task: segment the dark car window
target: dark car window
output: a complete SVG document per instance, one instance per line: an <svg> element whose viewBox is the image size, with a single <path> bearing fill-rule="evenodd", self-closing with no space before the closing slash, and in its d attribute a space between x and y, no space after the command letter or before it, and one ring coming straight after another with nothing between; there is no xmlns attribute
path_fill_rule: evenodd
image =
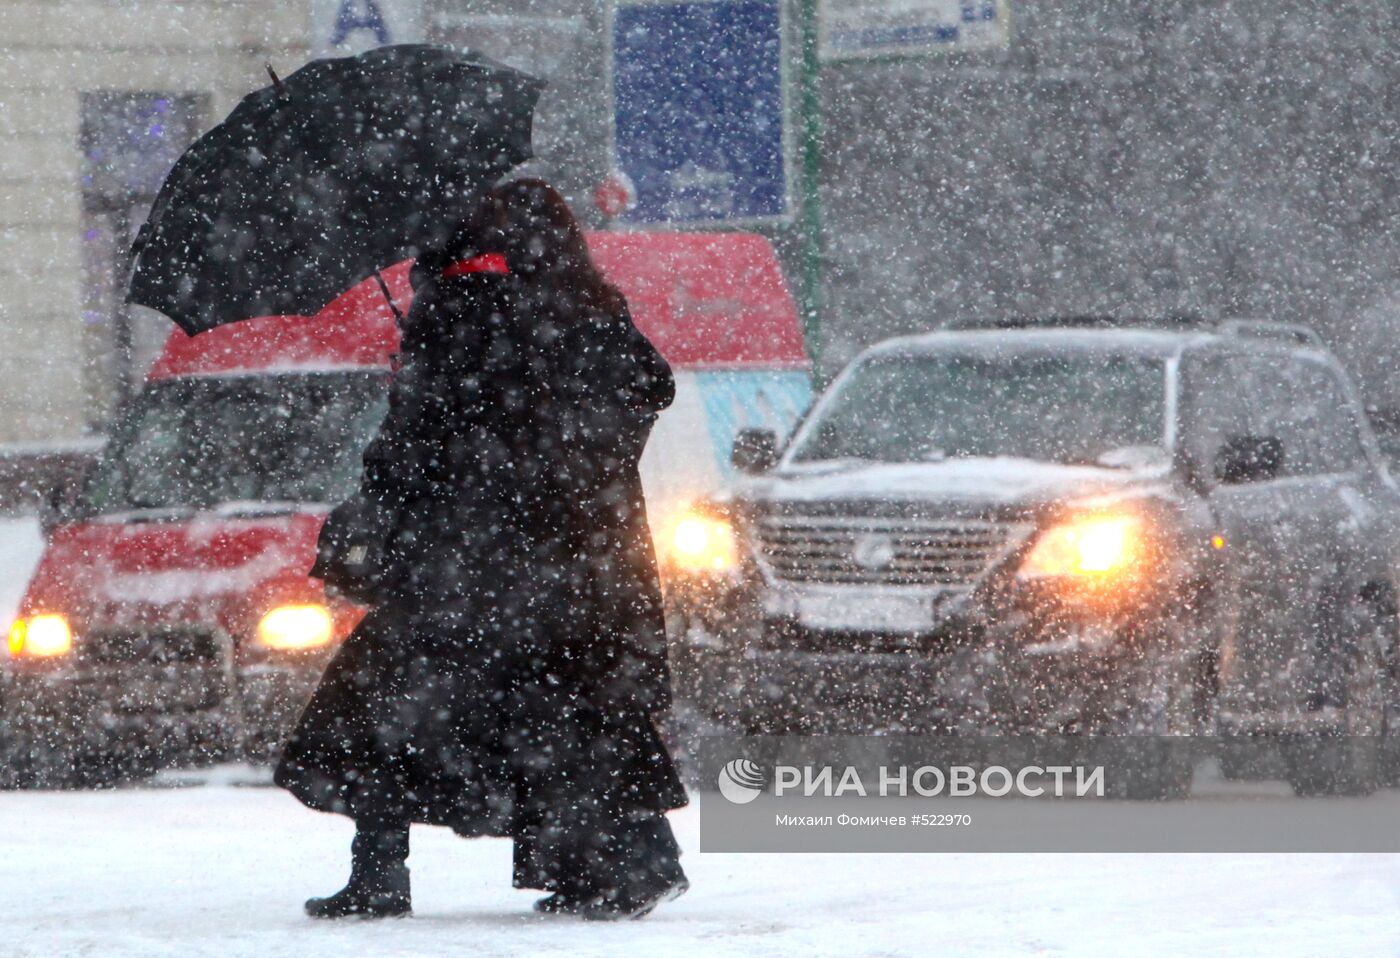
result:
<svg viewBox="0 0 1400 958"><path fill-rule="evenodd" d="M1299 381L1308 383L1314 399L1308 409L1306 420L1313 428L1312 438L1316 443L1306 448L1312 456L1309 466L1313 471L1322 472L1350 471L1366 466L1367 460L1359 429L1359 413L1353 406L1342 383L1338 379L1335 371L1320 363L1298 360Z"/></svg>
<svg viewBox="0 0 1400 958"><path fill-rule="evenodd" d="M1180 405L1185 448L1198 469L1205 475L1210 475L1216 454L1232 436L1249 435L1253 427L1248 399L1235 366L1236 357L1223 355L1191 357L1183 366Z"/></svg>
<svg viewBox="0 0 1400 958"><path fill-rule="evenodd" d="M1331 369L1320 363L1296 357L1248 357L1238 360L1240 377L1250 401L1253 435L1279 438L1284 450L1281 476L1306 476L1353 470L1365 462L1365 454L1344 391Z"/></svg>
<svg viewBox="0 0 1400 958"><path fill-rule="evenodd" d="M324 373L310 374L189 379L154 383L134 402L78 499L78 514L95 514L144 509L201 508L229 502L337 502L349 496L358 482L361 452L382 420L387 404L386 377L373 373Z"/></svg>
<svg viewBox="0 0 1400 958"><path fill-rule="evenodd" d="M1011 354L993 357L940 354L876 357L855 368L794 449L794 462L855 458L886 462L928 461L946 457L1014 457L1065 463L1092 463L1109 451L1134 446L1164 445L1165 373L1162 361L1128 354Z"/></svg>

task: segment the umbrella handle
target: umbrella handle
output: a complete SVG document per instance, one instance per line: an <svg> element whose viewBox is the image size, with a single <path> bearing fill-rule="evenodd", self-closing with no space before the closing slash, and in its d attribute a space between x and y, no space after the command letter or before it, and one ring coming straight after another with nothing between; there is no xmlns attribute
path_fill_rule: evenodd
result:
<svg viewBox="0 0 1400 958"><path fill-rule="evenodd" d="M396 304L384 278L379 270L375 270L374 276L386 301L395 317L398 324L402 327L404 323L404 316Z"/></svg>
<svg viewBox="0 0 1400 958"><path fill-rule="evenodd" d="M281 80L273 68L270 62L265 64L266 71L271 79L276 92L280 100L285 101L289 99L288 95Z"/></svg>

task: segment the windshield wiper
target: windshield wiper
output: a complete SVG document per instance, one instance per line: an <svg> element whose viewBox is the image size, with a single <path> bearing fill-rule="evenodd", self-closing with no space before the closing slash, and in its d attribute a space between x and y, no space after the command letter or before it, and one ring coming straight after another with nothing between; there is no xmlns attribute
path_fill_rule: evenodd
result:
<svg viewBox="0 0 1400 958"><path fill-rule="evenodd" d="M798 459L795 465L830 468L846 468L863 466L880 462L880 460L866 457L853 456L836 457L807 460Z"/></svg>
<svg viewBox="0 0 1400 958"><path fill-rule="evenodd" d="M191 519L203 512L225 518L249 518L263 516L286 515L305 510L309 504L291 500L243 501L236 500L220 503L172 505L157 504L141 501L127 503L125 508L110 508L96 514L96 518L111 520L115 517L120 517L121 521L140 522L164 522Z"/></svg>
<svg viewBox="0 0 1400 958"><path fill-rule="evenodd" d="M193 517L197 510L192 506L155 504L143 502L127 503L127 509L110 509L99 513L99 517L110 520L114 516L121 516L123 521L138 522L156 522L177 521Z"/></svg>

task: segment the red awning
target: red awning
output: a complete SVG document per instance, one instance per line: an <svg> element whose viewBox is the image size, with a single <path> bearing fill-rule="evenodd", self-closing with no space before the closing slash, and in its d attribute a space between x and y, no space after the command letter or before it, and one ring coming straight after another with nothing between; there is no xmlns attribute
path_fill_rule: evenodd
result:
<svg viewBox="0 0 1400 958"><path fill-rule="evenodd" d="M587 237L600 269L626 294L635 323L676 368L805 368L808 363L797 312L769 240L747 233L595 233ZM174 331L150 374L152 379L246 371L384 366L397 347L397 329L377 283L370 278L345 293L314 317L264 317L225 325L193 337ZM383 272L401 311L411 306L407 261Z"/></svg>
<svg viewBox="0 0 1400 958"><path fill-rule="evenodd" d="M629 303L634 321L673 366L684 368L807 367L808 361L797 312L771 244L765 237L744 233L666 233L594 232L587 239L596 261L607 277L622 290Z"/></svg>
<svg viewBox="0 0 1400 958"><path fill-rule="evenodd" d="M371 277L343 294L313 317L277 316L256 318L228 324L191 337L178 329L172 333L150 373L151 379L264 370L303 370L387 366L398 345L398 333L393 316L376 281ZM408 277L410 260L382 272L400 310L407 310L412 301Z"/></svg>

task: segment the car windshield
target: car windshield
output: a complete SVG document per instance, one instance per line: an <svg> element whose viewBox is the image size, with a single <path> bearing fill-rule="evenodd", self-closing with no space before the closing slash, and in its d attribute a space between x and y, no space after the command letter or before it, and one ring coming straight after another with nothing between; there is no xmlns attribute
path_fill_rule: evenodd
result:
<svg viewBox="0 0 1400 958"><path fill-rule="evenodd" d="M884 462L932 461L952 457L1015 457L1062 463L1094 463L1110 451L1139 446L1161 447L1164 434L1165 398L1164 364L1159 360L1135 356L1076 355L972 356L946 355L877 356L854 369L794 448L792 462L810 462L852 458Z"/></svg>
<svg viewBox="0 0 1400 958"><path fill-rule="evenodd" d="M152 384L134 402L79 497L77 513L88 515L147 509L207 508L223 504L334 503L351 495L358 481L361 452L382 420L387 404L386 376L367 372L255 376L177 380Z"/></svg>

